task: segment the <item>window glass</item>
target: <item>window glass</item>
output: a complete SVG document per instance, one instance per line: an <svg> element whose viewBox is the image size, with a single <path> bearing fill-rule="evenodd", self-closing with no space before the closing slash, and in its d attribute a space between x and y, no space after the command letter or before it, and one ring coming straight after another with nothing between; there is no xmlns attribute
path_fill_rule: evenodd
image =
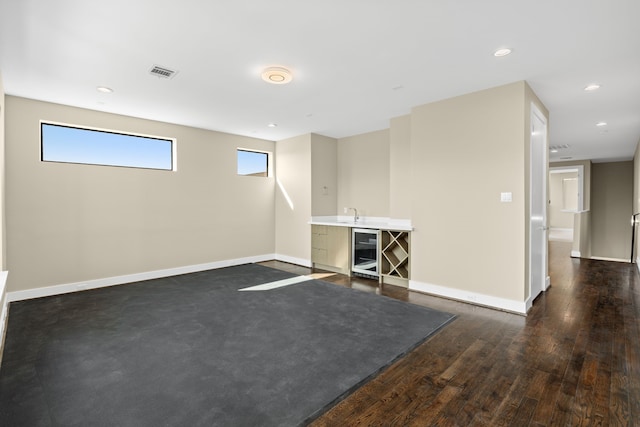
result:
<svg viewBox="0 0 640 427"><path fill-rule="evenodd" d="M268 177L268 153L239 149L237 151L237 171L238 175Z"/></svg>
<svg viewBox="0 0 640 427"><path fill-rule="evenodd" d="M110 131L96 130L42 122L41 127L41 161L128 167L152 169L174 170L173 147L174 139L140 136Z"/></svg>

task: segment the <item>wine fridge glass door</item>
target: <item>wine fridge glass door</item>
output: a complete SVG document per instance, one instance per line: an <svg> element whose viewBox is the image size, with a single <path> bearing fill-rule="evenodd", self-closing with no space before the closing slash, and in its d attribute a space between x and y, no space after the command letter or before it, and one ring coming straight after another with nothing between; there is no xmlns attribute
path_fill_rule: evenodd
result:
<svg viewBox="0 0 640 427"><path fill-rule="evenodd" d="M352 237L352 272L359 273L371 276L378 277L378 261L379 245L378 230L364 229L355 229L354 227Z"/></svg>

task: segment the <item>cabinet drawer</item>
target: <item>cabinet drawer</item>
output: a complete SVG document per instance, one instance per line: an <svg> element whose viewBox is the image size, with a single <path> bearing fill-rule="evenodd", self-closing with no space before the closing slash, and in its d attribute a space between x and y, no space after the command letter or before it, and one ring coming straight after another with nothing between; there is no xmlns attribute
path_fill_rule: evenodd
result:
<svg viewBox="0 0 640 427"><path fill-rule="evenodd" d="M312 225L312 234L325 235L327 235L328 231L328 226L324 225Z"/></svg>

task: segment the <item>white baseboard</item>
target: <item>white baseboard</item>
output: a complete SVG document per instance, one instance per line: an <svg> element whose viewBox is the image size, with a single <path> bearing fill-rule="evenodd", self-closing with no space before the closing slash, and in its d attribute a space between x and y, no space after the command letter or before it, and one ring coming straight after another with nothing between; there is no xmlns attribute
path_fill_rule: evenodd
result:
<svg viewBox="0 0 640 427"><path fill-rule="evenodd" d="M194 265L132 274L92 280L81 282L57 285L7 293L7 301L11 302L56 295L129 283L184 274L239 265L266 261L275 259L275 254L261 255Z"/></svg>
<svg viewBox="0 0 640 427"><path fill-rule="evenodd" d="M458 289L451 288L410 280L408 289L425 293L474 304L519 314L526 315L527 311L526 301L516 301L477 293Z"/></svg>
<svg viewBox="0 0 640 427"><path fill-rule="evenodd" d="M591 256L590 259L594 260L607 261L618 262L629 263L629 259L612 258L606 257Z"/></svg>
<svg viewBox="0 0 640 427"><path fill-rule="evenodd" d="M548 290L548 289L551 285L551 281L550 276L547 276L545 280L545 286L543 290L544 291Z"/></svg>
<svg viewBox="0 0 640 427"><path fill-rule="evenodd" d="M302 266L311 268L312 264L311 260L293 257L287 255L277 254L276 254L274 259L285 262Z"/></svg>
<svg viewBox="0 0 640 427"><path fill-rule="evenodd" d="M573 258L581 258L581 254L580 251L578 251L572 250L570 256Z"/></svg>

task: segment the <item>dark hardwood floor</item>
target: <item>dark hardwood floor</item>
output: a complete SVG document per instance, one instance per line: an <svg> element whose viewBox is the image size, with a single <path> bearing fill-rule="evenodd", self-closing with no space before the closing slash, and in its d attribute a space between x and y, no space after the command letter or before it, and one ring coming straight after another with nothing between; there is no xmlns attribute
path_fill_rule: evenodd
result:
<svg viewBox="0 0 640 427"><path fill-rule="evenodd" d="M454 313L460 316L432 338L339 403L314 422L313 426L560 426L640 426L640 279L635 265L601 261L570 259L570 243L550 242L550 273L552 286L536 300L529 314L525 317L439 298L385 285L381 293L389 297ZM371 292L380 292L376 281L331 274L322 280ZM309 274L310 269L274 261L262 264L300 274Z"/></svg>

